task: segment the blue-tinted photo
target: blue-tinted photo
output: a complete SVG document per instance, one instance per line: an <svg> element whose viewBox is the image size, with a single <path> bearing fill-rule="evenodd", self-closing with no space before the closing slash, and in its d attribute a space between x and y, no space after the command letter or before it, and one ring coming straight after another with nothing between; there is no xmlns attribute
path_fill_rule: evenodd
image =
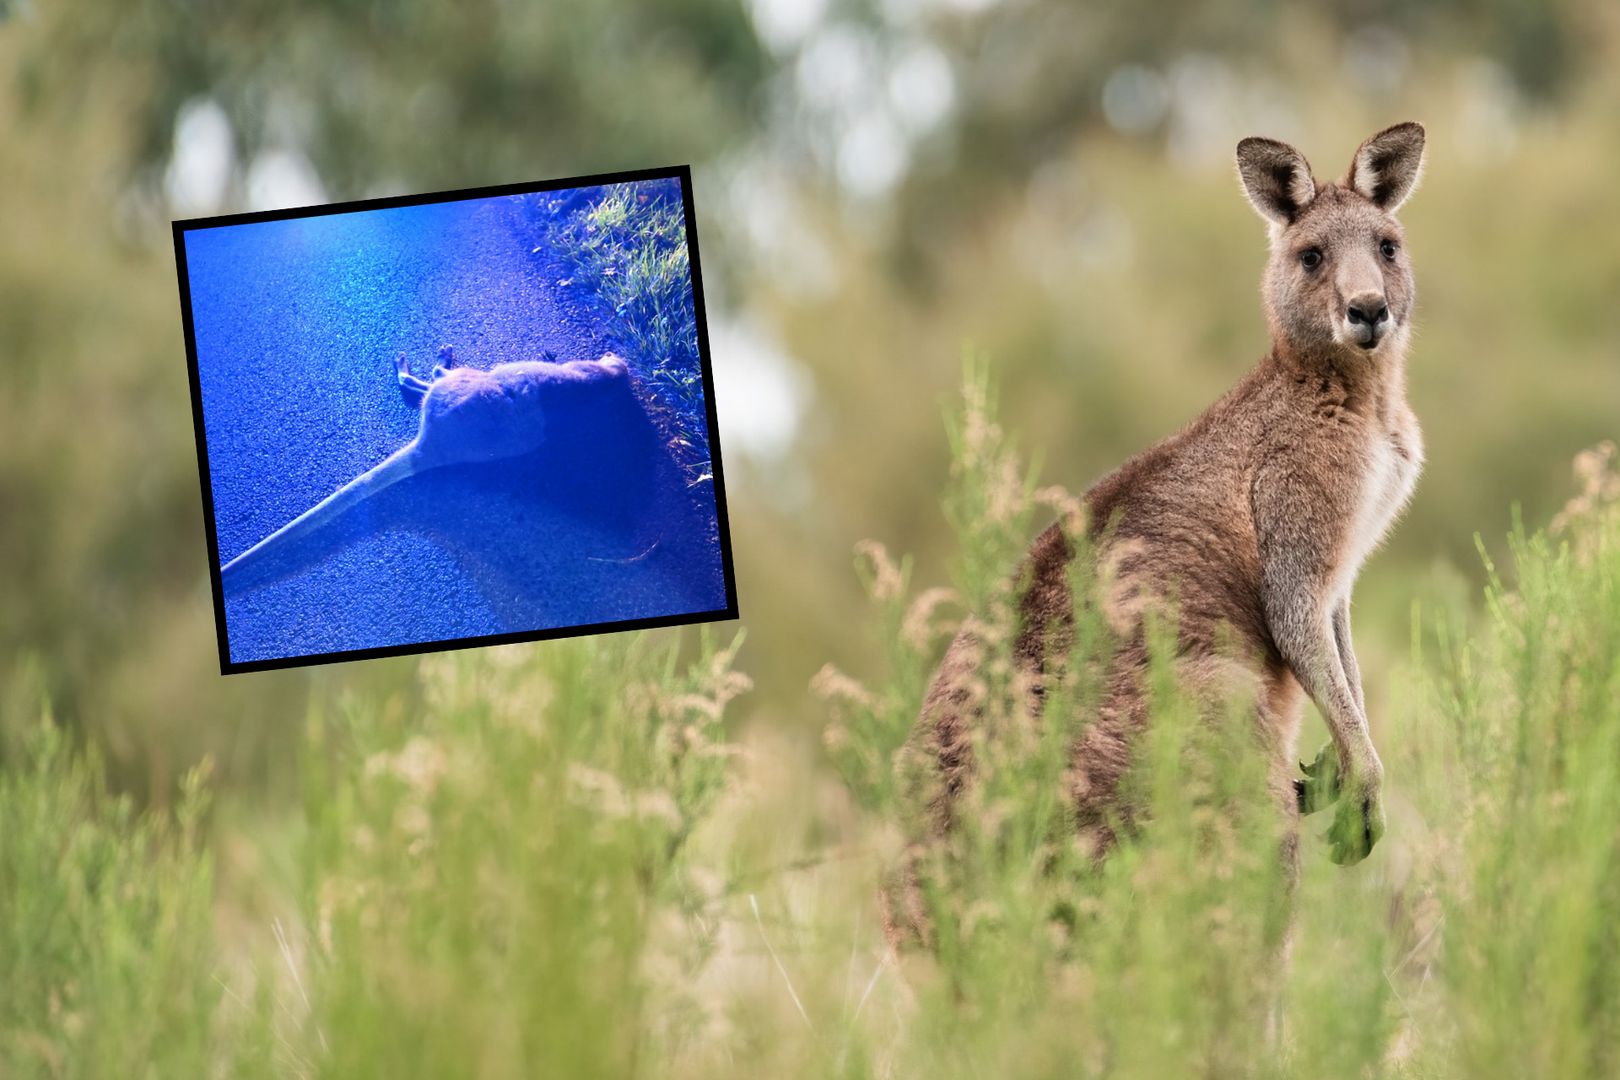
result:
<svg viewBox="0 0 1620 1080"><path fill-rule="evenodd" d="M181 222L176 227L213 540L225 671L350 654L734 616L718 457L681 169L676 175L593 186L249 221Z"/></svg>

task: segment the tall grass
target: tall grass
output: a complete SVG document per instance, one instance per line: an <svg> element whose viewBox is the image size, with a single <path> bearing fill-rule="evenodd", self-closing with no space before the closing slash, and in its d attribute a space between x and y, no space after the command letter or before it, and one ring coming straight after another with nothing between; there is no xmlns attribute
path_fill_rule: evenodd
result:
<svg viewBox="0 0 1620 1080"><path fill-rule="evenodd" d="M1067 679L1052 685L1037 717L1012 659L1017 561L1040 510L1079 524L1079 503L1060 488L1037 488L998 424L986 365L968 364L963 407L949 425L955 466L944 505L962 548L953 577L985 654L973 692L980 711L973 783L957 797L950 834L930 841L919 803L932 794L931 763L906 744L937 649L928 628L939 594L907 599L905 573L872 544L864 548L862 570L891 650L891 686L872 691L825 671L817 683L839 714L829 732L829 746L857 800L905 822L910 845L900 861L918 874L917 907L933 945L904 960L917 1011L901 1038L902 1071L942 1075L1173 1075L1244 1072L1267 1059L1266 1016L1275 998L1286 894L1280 857L1281 823L1266 794L1264 770L1242 702L1198 702L1179 688L1161 626L1150 680L1154 721L1128 785L1147 822L1101 863L1067 796L1070 750L1102 694L1100 671L1113 642L1097 606L1078 606ZM1087 598L1097 584L1084 554L1073 567L1074 595ZM886 885L891 899L905 889L894 875Z"/></svg>
<svg viewBox="0 0 1620 1080"><path fill-rule="evenodd" d="M622 1076L656 1061L663 1012L677 1006L679 985L655 987L648 974L659 917L680 918L695 902L682 845L726 782L729 755L720 731L724 708L747 682L729 669L735 649L706 648L696 666L682 670L672 647L638 637L440 658L424 664L429 706L415 718L376 702L354 702L339 717L315 716L311 736L331 753L331 767L312 774L306 908L311 932L312 1028L329 1076ZM703 935L682 935L666 961L679 972L701 960Z"/></svg>
<svg viewBox="0 0 1620 1080"><path fill-rule="evenodd" d="M283 900L290 916L267 918L225 949L212 933L212 858L199 833L207 803L202 774L193 774L173 816L137 815L101 784L98 759L73 753L50 722L36 723L0 773L0 1071L4 1076L624 1076L648 1071L683 1039L689 977L711 950L713 929L697 917L709 885L685 853L687 840L731 780L732 751L724 737L725 710L748 682L731 668L741 637L725 648L672 636L642 635L495 649L422 661L423 709L409 711L399 697L316 701L306 722L306 819L290 849L294 895ZM266 836L261 859L279 859Z"/></svg>
<svg viewBox="0 0 1620 1080"><path fill-rule="evenodd" d="M888 674L864 685L828 667L813 682L832 715L826 748L846 798L740 755L726 728L745 680L731 669L738 645L647 634L486 650L422 659L417 696L316 694L303 724L304 805L294 828L225 831L199 772L173 812L140 814L106 789L94 749L68 746L26 679L5 695L0 801L0 1073L10 1076L1254 1076L1522 1077L1615 1075L1620 1056L1620 479L1601 453L1582 459L1587 488L1551 531L1519 527L1476 612L1440 619L1416 610L1410 663L1369 692L1390 786L1390 833L1364 864L1334 867L1307 819L1301 880L1290 904L1278 857L1281 823L1267 800L1243 702L1193 699L1179 690L1161 644L1152 681L1155 717L1129 784L1145 813L1104 862L1094 861L1064 797L1065 754L1097 691L1083 659L1107 648L1107 630L1081 617L1069 680L1032 723L1007 654L1012 567L1033 527L1076 508L1068 492L1038 487L995 419L992 380L974 365L950 427L955 464L945 505L962 551L950 586L917 587L908 564L868 541L857 558ZM969 616L987 644L978 776L949 839L914 848L917 771L906 740L943 640ZM907 856L915 859L935 945L890 955L875 928L879 889ZM286 869L261 875L273 914L251 919L215 893L220 855ZM785 829L805 791L823 802L808 838Z"/></svg>
<svg viewBox="0 0 1620 1080"><path fill-rule="evenodd" d="M1066 492L1036 488L997 426L982 365L969 365L962 411L951 422L954 468L945 508L959 539L954 587L985 646L975 784L961 800L951 836L918 845L919 768L906 744L938 646L928 628L940 594L909 595L910 569L868 541L857 560L890 665L882 683L865 687L828 668L814 683L834 712L827 745L855 799L876 819L907 822L908 850L890 847L889 870L915 859L934 946L904 954L899 1027L845 1034L902 1075L1237 1075L1612 1076L1620 1054L1620 893L1620 482L1601 451L1578 463L1587 488L1561 518L1559 535L1515 529L1511 578L1491 567L1483 614L1471 627L1414 613L1413 661L1396 675L1391 723L1379 723L1398 813L1386 844L1358 869L1329 865L1314 817L1305 820L1304 874L1292 903L1278 857L1282 822L1264 797L1263 764L1241 699L1215 705L1183 695L1161 650L1153 680L1153 718L1130 783L1145 812L1140 826L1099 866L1073 830L1061 792L1067 752L1096 692L1088 660L1107 652L1108 629L1080 610L1069 682L1032 725L1010 658L1009 574L1035 508L1073 509Z"/></svg>
<svg viewBox="0 0 1620 1080"><path fill-rule="evenodd" d="M1604 1076L1620 1072L1620 789L1620 501L1620 478L1600 467L1614 452L1583 456L1588 486L1563 517L1559 537L1516 528L1510 540L1515 572L1512 586L1491 565L1482 632L1448 645L1442 657L1435 725L1449 742L1455 853L1446 863L1446 948L1439 966L1448 1006L1442 1044L1463 1073L1481 1075Z"/></svg>
<svg viewBox="0 0 1620 1080"><path fill-rule="evenodd" d="M211 928L211 860L199 843L198 829L208 804L202 771L189 774L174 817L136 813L128 799L108 792L96 752L77 753L45 709L12 696L0 790L0 1076L168 1076L204 1074L234 1052L218 1040L214 1017L221 989L205 975L216 947Z"/></svg>
<svg viewBox="0 0 1620 1080"><path fill-rule="evenodd" d="M672 418L677 458L697 475L708 465L707 414L704 398L692 276L680 182L672 179L606 185L569 204L546 228L546 242L567 271L567 288L591 298L612 329L633 368Z"/></svg>

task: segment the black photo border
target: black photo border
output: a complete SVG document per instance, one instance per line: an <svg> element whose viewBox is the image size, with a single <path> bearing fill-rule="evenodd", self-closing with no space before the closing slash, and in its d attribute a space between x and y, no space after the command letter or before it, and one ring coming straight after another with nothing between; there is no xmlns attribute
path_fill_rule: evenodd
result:
<svg viewBox="0 0 1620 1080"><path fill-rule="evenodd" d="M270 210L172 221L172 228L195 433L221 675L281 669L609 633L734 620L739 616L705 303L704 299L690 165L681 165ZM211 228L582 188L629 182L674 178L680 181L708 429L709 449L726 597L724 609L516 632L239 662L233 662L230 656L193 315L184 234Z"/></svg>

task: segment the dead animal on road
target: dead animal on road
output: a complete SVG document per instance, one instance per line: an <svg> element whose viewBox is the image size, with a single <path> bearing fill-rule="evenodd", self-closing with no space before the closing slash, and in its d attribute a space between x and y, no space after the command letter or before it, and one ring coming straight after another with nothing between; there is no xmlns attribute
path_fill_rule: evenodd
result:
<svg viewBox="0 0 1620 1080"><path fill-rule="evenodd" d="M412 475L447 466L486 463L519 458L545 449L550 441L581 439L592 422L601 429L598 436L618 444L643 443L651 456L663 449L634 391L624 360L610 353L594 360L510 362L482 370L457 365L452 347L442 348L431 381L411 376L403 353L395 365L399 388L405 402L421 410L417 436L392 455L225 564L220 572L227 597L270 583L259 569L293 542Z"/></svg>

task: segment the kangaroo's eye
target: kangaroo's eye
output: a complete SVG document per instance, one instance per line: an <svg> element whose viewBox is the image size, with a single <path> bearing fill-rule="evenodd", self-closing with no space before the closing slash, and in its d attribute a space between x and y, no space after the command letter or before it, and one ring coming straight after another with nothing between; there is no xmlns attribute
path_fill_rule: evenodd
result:
<svg viewBox="0 0 1620 1080"><path fill-rule="evenodd" d="M1397 253L1397 246L1393 241L1386 239L1381 242L1380 247L1381 252L1386 259L1393 260Z"/></svg>
<svg viewBox="0 0 1620 1080"><path fill-rule="evenodd" d="M1322 261L1323 256L1320 250L1313 248L1302 251L1299 257L1302 265L1308 271L1316 269Z"/></svg>

